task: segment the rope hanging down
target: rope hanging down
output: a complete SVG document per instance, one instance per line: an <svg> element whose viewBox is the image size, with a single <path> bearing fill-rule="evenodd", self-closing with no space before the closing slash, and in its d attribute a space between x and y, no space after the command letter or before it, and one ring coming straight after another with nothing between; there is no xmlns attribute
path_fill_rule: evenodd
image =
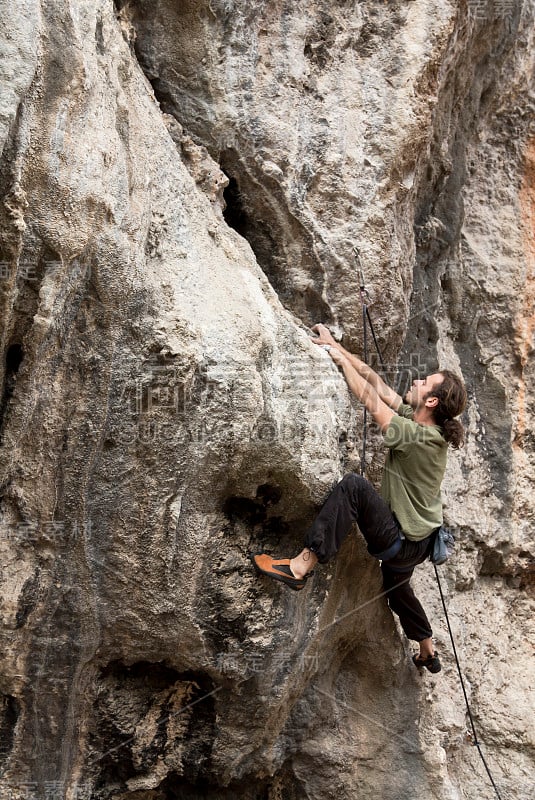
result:
<svg viewBox="0 0 535 800"><path fill-rule="evenodd" d="M359 288L362 310L363 342L363 362L368 365L368 342L367 331L369 327L378 356L383 373L386 371L384 361L380 350L368 306L369 295L365 285L364 277L360 259L360 252L355 245L354 250L360 279ZM364 477L366 472L367 421L367 409L364 405L363 416L363 424L362 447L360 470L362 476Z"/></svg>
<svg viewBox="0 0 535 800"><path fill-rule="evenodd" d="M367 321L369 313L367 303L367 292L365 288L364 280L362 270L360 266L360 259L358 250L355 247L357 262L359 266L360 280L360 296L362 308L363 345L363 357L364 363L368 364L367 326ZM367 433L367 409L364 404L363 415L363 422L362 445L361 461L360 468L361 476L364 477L366 472L366 455Z"/></svg>
<svg viewBox="0 0 535 800"><path fill-rule="evenodd" d="M434 566L435 574L445 615L449 634L455 659L457 669L471 726L473 734L473 743L477 748L491 783L498 798L501 800L500 794L492 775L481 748L481 744L478 740L477 734L467 695L458 657L452 630L450 623L446 605L436 564Z"/></svg>
<svg viewBox="0 0 535 800"><path fill-rule="evenodd" d="M433 565L449 633L458 673L469 719L473 734L473 744L476 746L498 800L502 800L499 792L481 748L481 744L478 739L473 717L470 707L464 681L461 670L456 647L439 576L437 566ZM383 373L387 372L385 366L371 318L368 306L368 293L365 287L363 272L360 260L360 254L358 249L355 245L354 250L358 268L360 281L359 287L362 310L363 334L363 361L368 364L367 328L369 327ZM367 419L367 410L364 406L363 429L363 437L361 461L361 475L365 476L366 465Z"/></svg>

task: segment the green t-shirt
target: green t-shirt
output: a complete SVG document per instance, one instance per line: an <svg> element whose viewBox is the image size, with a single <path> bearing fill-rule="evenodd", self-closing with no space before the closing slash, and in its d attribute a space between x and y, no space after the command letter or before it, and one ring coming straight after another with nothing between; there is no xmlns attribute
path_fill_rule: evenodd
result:
<svg viewBox="0 0 535 800"><path fill-rule="evenodd" d="M439 426L417 424L413 419L414 412L411 406L401 403L384 434L385 443L388 449L381 487L381 495L395 515L405 536L411 540L422 540L443 523L441 495L440 489L446 467L447 455L447 445Z"/></svg>

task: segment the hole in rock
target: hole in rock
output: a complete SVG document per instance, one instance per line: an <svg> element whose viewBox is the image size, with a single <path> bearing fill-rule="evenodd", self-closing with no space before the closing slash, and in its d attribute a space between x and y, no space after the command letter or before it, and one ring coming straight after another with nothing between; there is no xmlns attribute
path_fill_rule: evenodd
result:
<svg viewBox="0 0 535 800"><path fill-rule="evenodd" d="M247 228L249 223L238 184L235 178L229 176L229 185L223 190L223 195L226 205L223 214L226 223L235 230L243 237L247 239Z"/></svg>
<svg viewBox="0 0 535 800"><path fill-rule="evenodd" d="M267 483L266 483L259 486L257 490L256 496L260 502L262 502L265 506L276 505L281 499L282 495L282 491L280 487Z"/></svg>
<svg viewBox="0 0 535 800"><path fill-rule="evenodd" d="M17 375L24 356L22 345L18 343L14 343L7 349L5 360L5 365L4 384L0 406L0 425L2 424L7 406L14 391Z"/></svg>
<svg viewBox="0 0 535 800"><path fill-rule="evenodd" d="M16 332L18 342L12 342L5 355L5 374L0 405L0 425L3 423L7 405L14 391L15 381L25 354L21 343L34 325L34 317L39 307L40 297L39 293L43 278L48 269L54 269L61 264L61 257L57 252L51 249L42 242L31 240L21 253L16 268L16 276L18 293L16 302L10 319L6 321L10 331Z"/></svg>
<svg viewBox="0 0 535 800"><path fill-rule="evenodd" d="M265 201L257 192L254 200L238 173L239 163L237 155L227 152L221 154L221 168L229 179L229 183L222 194L226 204L223 214L225 221L244 238L248 241L261 267L278 292L283 288L277 284L281 277L278 273L277 266L278 253L281 249L281 243L282 232L277 230L268 222L263 219Z"/></svg>
<svg viewBox="0 0 535 800"><path fill-rule="evenodd" d="M6 354L6 373L13 375L18 372L24 356L22 345L18 343L10 345Z"/></svg>
<svg viewBox="0 0 535 800"><path fill-rule="evenodd" d="M190 671L180 672L162 663L140 662L127 666L120 662L112 662L100 672L91 740L94 764L98 771L97 788L99 796L108 797L118 790L125 791L129 780L158 773L162 760L180 764L184 778L192 784L209 778L211 753L215 727L215 701L213 693L217 687L206 673Z"/></svg>
<svg viewBox="0 0 535 800"><path fill-rule="evenodd" d="M284 772L270 779L259 780L255 775L224 787L219 786L202 781L192 784L174 773L168 776L157 789L159 800L276 800L304 800L307 796L294 775L289 772Z"/></svg>
<svg viewBox="0 0 535 800"><path fill-rule="evenodd" d="M283 548L285 552L301 545L303 536L320 507L311 502L309 488L300 482L296 475L281 470L267 475L268 480L258 484L253 496L241 496L230 491L237 489L236 484L228 487L228 495L222 497L220 507L228 522L220 526L222 541L221 547L236 547L239 551L276 553Z"/></svg>
<svg viewBox="0 0 535 800"><path fill-rule="evenodd" d="M294 214L288 210L288 201L276 179L264 174L258 175L256 181L247 174L248 166L243 164L238 153L230 148L220 153L220 167L230 181L223 194L227 206L223 213L226 223L248 241L260 266L284 305L310 326L320 320L328 324L332 319L332 312L323 298L323 274L314 252L314 247L311 235ZM296 288L294 272L296 268L305 279L306 287Z"/></svg>
<svg viewBox="0 0 535 800"><path fill-rule="evenodd" d="M277 504L281 500L283 492L279 486L269 483L265 483L258 486L255 499L245 497L235 496L231 496L226 499L223 504L223 512L231 522L241 521L248 525L252 526L266 522L268 508Z"/></svg>
<svg viewBox="0 0 535 800"><path fill-rule="evenodd" d="M0 772L2 772L5 763L13 746L14 736L15 729L19 715L19 703L15 697L8 695L0 695Z"/></svg>
<svg viewBox="0 0 535 800"><path fill-rule="evenodd" d="M253 526L261 523L265 520L266 514L265 507L250 498L238 497L235 496L227 498L223 505L223 512L228 519L232 522L241 521L248 525Z"/></svg>

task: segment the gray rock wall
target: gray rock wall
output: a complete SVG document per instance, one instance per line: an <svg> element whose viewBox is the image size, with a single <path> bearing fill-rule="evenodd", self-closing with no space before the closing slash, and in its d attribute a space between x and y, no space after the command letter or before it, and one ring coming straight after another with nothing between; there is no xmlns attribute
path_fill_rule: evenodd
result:
<svg viewBox="0 0 535 800"><path fill-rule="evenodd" d="M381 592L380 573L357 533L305 591L297 595L253 577L247 554L258 549L290 555L334 481L358 465L363 419L329 357L308 339L311 324L326 321L357 352L363 352L358 279L353 247L358 244L389 379L401 387L413 371L446 366L462 372L469 390L467 447L451 456L444 492L445 516L458 535L458 554L441 575L478 731L502 797L529 800L533 782L533 489L534 180L533 0L294 2L28 0L3 6L0 39L0 292L2 341L0 422L1 550L0 793L3 800L113 798L134 800L382 798L388 800L495 796L472 742L433 572L423 567L415 583L430 614L445 668L439 676L420 676ZM382 463L381 440L372 437L368 474L377 481Z"/></svg>

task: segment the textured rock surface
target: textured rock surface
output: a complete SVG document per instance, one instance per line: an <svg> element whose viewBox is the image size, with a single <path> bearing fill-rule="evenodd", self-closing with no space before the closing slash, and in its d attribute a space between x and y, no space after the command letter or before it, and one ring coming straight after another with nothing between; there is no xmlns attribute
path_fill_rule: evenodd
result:
<svg viewBox="0 0 535 800"><path fill-rule="evenodd" d="M446 516L459 535L460 553L441 574L478 729L503 798L529 799L533 782L533 484L535 135L533 98L533 2L420 1L309 3L28 0L3 7L0 52L0 244L2 328L1 471L2 496L0 746L1 793L5 798L270 798L489 798L494 795L467 732L467 722L433 573L422 569L417 585L433 618L445 669L438 677L417 675L381 592L379 570L356 535L346 542L342 555L297 596L252 577L247 554L257 548L291 552L334 480L358 464L361 421L330 358L309 343L307 327L321 318L360 352L362 337L353 244L360 245L376 323L392 379L442 364L462 371L470 391L466 450L451 456L444 495ZM369 471L377 478L382 460L379 440Z"/></svg>

